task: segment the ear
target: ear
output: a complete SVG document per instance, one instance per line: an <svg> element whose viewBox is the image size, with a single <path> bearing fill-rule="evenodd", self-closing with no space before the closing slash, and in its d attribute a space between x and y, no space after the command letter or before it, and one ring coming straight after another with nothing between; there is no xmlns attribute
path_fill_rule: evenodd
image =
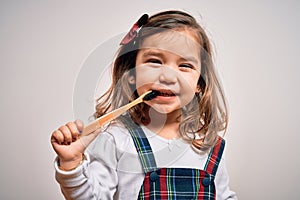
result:
<svg viewBox="0 0 300 200"><path fill-rule="evenodd" d="M136 82L135 78L132 74L131 76L129 76L128 80L129 84L134 85Z"/></svg>
<svg viewBox="0 0 300 200"><path fill-rule="evenodd" d="M201 88L200 85L197 85L197 87L195 93L197 94L201 92Z"/></svg>

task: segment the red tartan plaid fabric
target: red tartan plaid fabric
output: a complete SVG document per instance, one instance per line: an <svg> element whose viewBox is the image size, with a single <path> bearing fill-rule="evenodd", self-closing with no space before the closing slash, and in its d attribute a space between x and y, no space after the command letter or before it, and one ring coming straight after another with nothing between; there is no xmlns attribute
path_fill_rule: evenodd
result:
<svg viewBox="0 0 300 200"><path fill-rule="evenodd" d="M219 137L215 145L211 150L208 157L204 170L187 168L157 168L153 152L146 136L141 128L136 124L125 118L121 120L125 125L129 131L133 139L145 173L145 177L142 186L141 186L138 199L143 200L183 200L187 199L200 200L216 200L216 195L214 179L219 163L221 159L225 144L225 140Z"/></svg>
<svg viewBox="0 0 300 200"><path fill-rule="evenodd" d="M143 200L176 200L196 199L201 200L216 200L216 195L214 177L224 149L225 142L220 136L217 142L213 149L211 150L204 170L197 169L183 168L162 168L152 172L147 172L142 186L141 187L138 199Z"/></svg>
<svg viewBox="0 0 300 200"><path fill-rule="evenodd" d="M153 172L148 172L145 177L142 187L141 187L138 199L143 200L156 200L154 199L166 200L177 199L175 200L187 199L189 200L193 199L210 200L215 199L215 191L214 176L209 174L202 170L197 169L177 168L163 168Z"/></svg>
<svg viewBox="0 0 300 200"><path fill-rule="evenodd" d="M210 151L207 162L205 166L205 171L206 171L211 174L215 175L219 164L221 160L222 155L225 145L225 140L219 136L217 141L213 149Z"/></svg>

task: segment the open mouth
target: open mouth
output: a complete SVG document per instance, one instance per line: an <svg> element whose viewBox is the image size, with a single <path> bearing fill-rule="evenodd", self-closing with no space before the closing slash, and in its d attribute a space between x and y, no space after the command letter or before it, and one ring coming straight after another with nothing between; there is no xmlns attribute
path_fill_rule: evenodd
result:
<svg viewBox="0 0 300 200"><path fill-rule="evenodd" d="M170 90L164 89L158 89L160 90L155 90L153 91L157 92L157 96L161 96L166 97L176 96L177 95Z"/></svg>

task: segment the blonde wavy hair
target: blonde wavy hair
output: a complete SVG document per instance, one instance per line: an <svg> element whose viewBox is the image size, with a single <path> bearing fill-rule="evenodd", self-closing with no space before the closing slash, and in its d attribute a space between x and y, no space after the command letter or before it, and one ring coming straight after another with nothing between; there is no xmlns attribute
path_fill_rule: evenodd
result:
<svg viewBox="0 0 300 200"><path fill-rule="evenodd" d="M211 148L217 140L218 133L222 131L226 131L228 123L228 111L223 91L214 68L212 56L212 50L210 42L207 35L204 30L195 19L188 13L176 10L171 10L158 13L150 17L145 25L140 29L137 37L132 41L127 44L120 46L118 51L116 57L112 71L112 83L108 90L97 100L96 111L94 115L97 118L110 111L128 103L138 97L135 86L128 83L128 78L135 75L135 67L136 57L143 40L149 36L165 30L178 30L186 28L195 32L201 48L201 74L198 81L199 93L195 93L194 99L187 105L182 108L182 112L181 121L179 129L181 135L183 139L191 143L195 149L205 151ZM150 123L149 110L149 105L142 103L129 110L131 117L136 123L146 125Z"/></svg>

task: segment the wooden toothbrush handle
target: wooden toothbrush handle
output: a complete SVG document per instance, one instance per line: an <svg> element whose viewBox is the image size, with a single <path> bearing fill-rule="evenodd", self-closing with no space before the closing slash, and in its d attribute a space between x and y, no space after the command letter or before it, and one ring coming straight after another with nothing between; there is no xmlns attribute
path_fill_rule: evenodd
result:
<svg viewBox="0 0 300 200"><path fill-rule="evenodd" d="M135 101L130 102L130 103L119 108L102 116L86 126L85 126L83 131L80 136L84 136L89 134L100 128L104 125L116 118L125 112L129 109L137 104L142 102L144 100L140 99L136 99Z"/></svg>

